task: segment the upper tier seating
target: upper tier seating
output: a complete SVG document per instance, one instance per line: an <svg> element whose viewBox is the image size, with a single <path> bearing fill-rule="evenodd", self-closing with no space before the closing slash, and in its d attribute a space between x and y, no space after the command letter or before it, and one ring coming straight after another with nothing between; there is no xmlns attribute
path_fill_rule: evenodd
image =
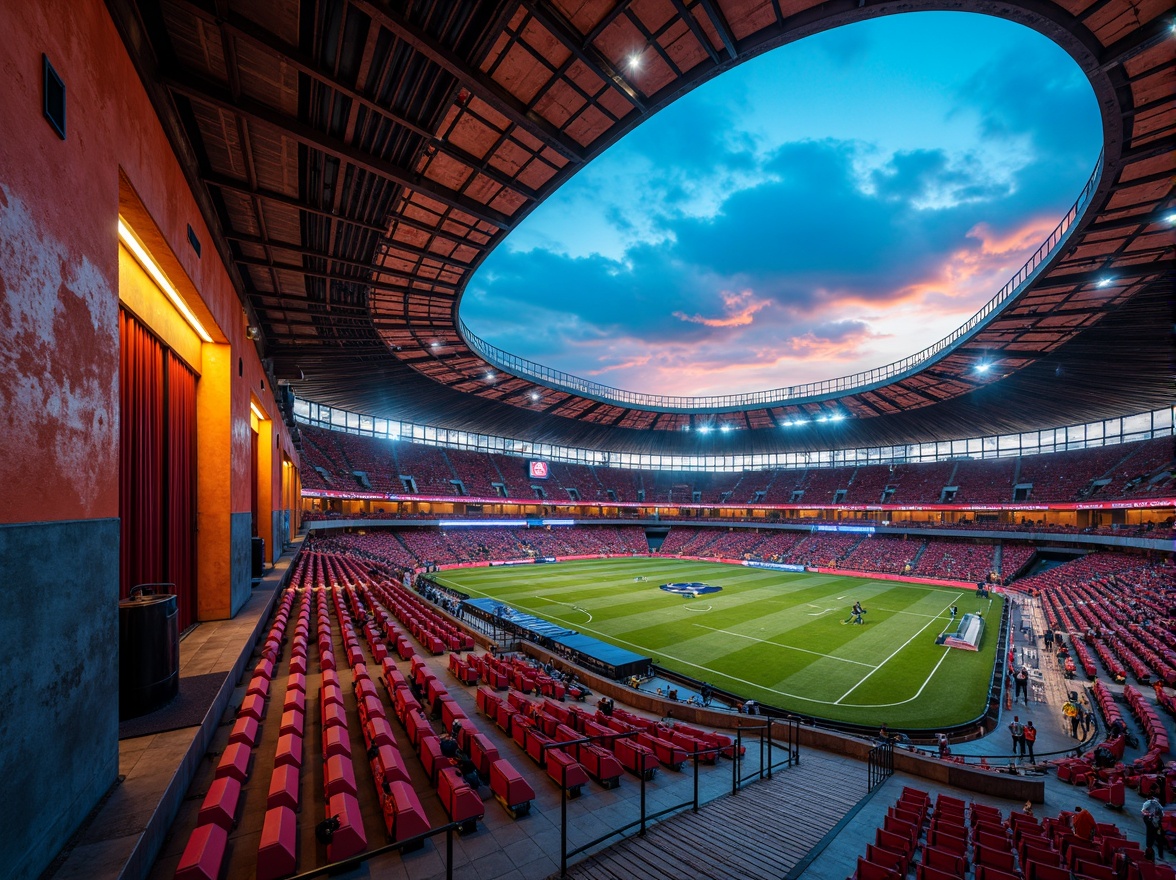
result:
<svg viewBox="0 0 1176 880"><path fill-rule="evenodd" d="M953 480L958 489L953 499L953 503L1010 503L1013 499L1013 485L1018 463L1016 456L1011 458L980 460L959 460Z"/></svg>
<svg viewBox="0 0 1176 880"><path fill-rule="evenodd" d="M1026 500L1045 502L1151 497L1173 492L1173 438L1056 453L982 460L962 459L914 464L823 467L714 473L683 471L651 471L549 462L549 479L539 481L528 476L528 458L441 448L303 427L303 482L306 487L401 494L406 491L400 476L413 478L418 494L452 496L459 493L454 481L460 481L470 497L501 497L496 484L505 484L509 498L533 499L541 489L544 501L597 503L622 502L684 506L730 504L799 504L825 507L835 503L870 504L882 502L901 504L939 503L946 486L958 486L953 504L996 504L1014 502L1014 485L1033 487ZM354 475L363 471L370 487Z"/></svg>

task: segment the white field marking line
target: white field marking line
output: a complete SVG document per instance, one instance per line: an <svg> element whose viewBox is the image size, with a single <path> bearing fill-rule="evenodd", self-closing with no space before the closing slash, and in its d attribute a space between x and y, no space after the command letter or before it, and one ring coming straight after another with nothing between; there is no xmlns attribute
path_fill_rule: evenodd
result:
<svg viewBox="0 0 1176 880"><path fill-rule="evenodd" d="M942 617L942 613L933 615L917 612L913 612L905 610L878 608L877 610L895 614L905 614L913 616L925 617L929 618L938 619Z"/></svg>
<svg viewBox="0 0 1176 880"><path fill-rule="evenodd" d="M871 668L869 664L818 652L772 641L736 632L695 623L693 626L761 643L769 644L774 646L848 663L865 666Z"/></svg>
<svg viewBox="0 0 1176 880"><path fill-rule="evenodd" d="M579 606L551 599L541 596L535 596L534 598L549 602L555 604L559 604L571 608L576 611L588 615L588 623L593 622L593 615L585 609Z"/></svg>
<svg viewBox="0 0 1176 880"><path fill-rule="evenodd" d="M812 612L807 614L807 616L821 616L837 609L827 608L816 612ZM809 607L819 607L810 605Z"/></svg>
<svg viewBox="0 0 1176 880"><path fill-rule="evenodd" d="M910 638L879 664L872 669L868 674L838 699L834 704L840 704L842 700L859 687L870 677L910 644L913 640L923 633L934 621L940 619L939 616L931 619ZM940 612L940 616L951 607L950 603Z"/></svg>
<svg viewBox="0 0 1176 880"><path fill-rule="evenodd" d="M707 612L712 610L712 606L708 605L704 607L699 607L692 605L684 606L683 610L693 612Z"/></svg>

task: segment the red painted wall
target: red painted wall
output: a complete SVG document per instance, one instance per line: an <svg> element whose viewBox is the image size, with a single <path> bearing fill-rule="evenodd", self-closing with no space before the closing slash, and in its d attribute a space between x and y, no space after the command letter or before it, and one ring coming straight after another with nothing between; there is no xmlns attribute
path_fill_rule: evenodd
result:
<svg viewBox="0 0 1176 880"><path fill-rule="evenodd" d="M117 225L120 167L163 234L232 347L231 512L249 511L249 391L255 393L273 416L278 413L253 344L245 338L241 307L175 158L118 33L100 0L46 0L36 3L0 3L0 120L0 378L0 470L5 484L0 499L0 524L118 516L118 438ZM67 89L67 139L62 141L42 116L41 55L46 53ZM189 223L201 240L203 257L198 259L185 238ZM297 461L279 422L283 448ZM244 361L244 377L237 377L237 357Z"/></svg>

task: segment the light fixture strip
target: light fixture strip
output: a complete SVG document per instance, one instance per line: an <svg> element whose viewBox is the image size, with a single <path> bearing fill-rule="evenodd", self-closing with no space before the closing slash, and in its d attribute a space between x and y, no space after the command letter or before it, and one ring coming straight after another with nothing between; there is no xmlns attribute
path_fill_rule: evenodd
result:
<svg viewBox="0 0 1176 880"><path fill-rule="evenodd" d="M198 319L178 292L173 286L120 215L118 222L118 237L131 252L142 267L151 277L190 326L204 342L209 343L213 341Z"/></svg>
<svg viewBox="0 0 1176 880"><path fill-rule="evenodd" d="M250 404L250 408L254 415L261 421L268 420L268 417L251 399Z"/></svg>

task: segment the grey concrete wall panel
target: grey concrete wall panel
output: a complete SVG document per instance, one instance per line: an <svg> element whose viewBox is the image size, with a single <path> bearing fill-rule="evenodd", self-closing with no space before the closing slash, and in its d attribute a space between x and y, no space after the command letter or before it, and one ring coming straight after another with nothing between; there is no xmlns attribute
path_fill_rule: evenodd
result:
<svg viewBox="0 0 1176 880"><path fill-rule="evenodd" d="M119 522L113 519L0 525L0 645L0 744L0 872L11 878L37 878L113 783L118 774L118 614Z"/></svg>

